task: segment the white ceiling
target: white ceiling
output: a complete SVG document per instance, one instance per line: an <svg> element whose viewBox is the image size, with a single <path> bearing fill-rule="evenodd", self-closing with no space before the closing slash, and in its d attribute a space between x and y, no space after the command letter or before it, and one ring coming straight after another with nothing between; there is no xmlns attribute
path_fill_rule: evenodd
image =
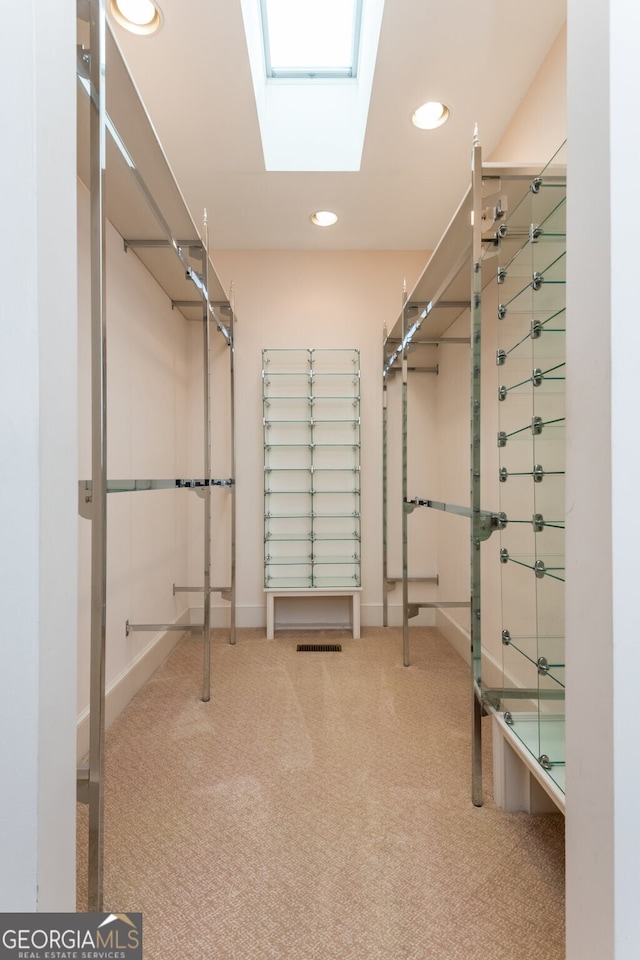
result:
<svg viewBox="0 0 640 960"><path fill-rule="evenodd" d="M155 37L137 37L115 25L114 31L196 223L204 206L208 210L211 249L433 249L468 184L473 127L477 120L485 156L489 158L566 18L565 0L423 0L386 0L361 170L349 173L265 172L240 0L160 0L165 27ZM442 99L452 109L449 123L434 131L417 131L409 120L414 109L427 99ZM332 209L341 216L337 226L322 230L310 224L308 215L316 209Z"/></svg>

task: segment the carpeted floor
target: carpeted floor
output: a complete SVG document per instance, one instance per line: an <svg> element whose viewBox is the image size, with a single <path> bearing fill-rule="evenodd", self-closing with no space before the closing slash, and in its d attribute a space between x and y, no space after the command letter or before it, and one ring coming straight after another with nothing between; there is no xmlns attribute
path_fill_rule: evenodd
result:
<svg viewBox="0 0 640 960"><path fill-rule="evenodd" d="M412 627L412 667L403 668L400 630L374 628L355 641L345 632L279 632L271 642L258 630L240 630L234 647L216 630L213 649L213 697L208 705L200 701L201 641L185 638L107 734L105 786L105 910L144 912L144 960L561 960L564 956L564 821L561 815L532 816L501 813L491 799L490 755L485 762L485 806L476 809L470 802L470 685L467 668L435 630ZM79 910L86 910L86 808L79 807ZM342 653L296 653L296 643L342 643Z"/></svg>

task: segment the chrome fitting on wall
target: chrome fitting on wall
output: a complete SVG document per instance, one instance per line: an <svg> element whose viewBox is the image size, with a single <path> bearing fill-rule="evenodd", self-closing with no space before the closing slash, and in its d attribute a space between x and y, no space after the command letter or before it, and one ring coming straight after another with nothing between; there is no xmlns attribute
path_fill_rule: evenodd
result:
<svg viewBox="0 0 640 960"><path fill-rule="evenodd" d="M542 560L538 560L534 565L534 570L536 578L541 579L545 577L546 571L546 566Z"/></svg>
<svg viewBox="0 0 640 960"><path fill-rule="evenodd" d="M538 673L545 676L548 675L549 667L547 659L543 656L538 658L537 663Z"/></svg>
<svg viewBox="0 0 640 960"><path fill-rule="evenodd" d="M508 518L505 512L500 512L492 515L492 524L493 528L498 530L502 530L506 529L508 522Z"/></svg>

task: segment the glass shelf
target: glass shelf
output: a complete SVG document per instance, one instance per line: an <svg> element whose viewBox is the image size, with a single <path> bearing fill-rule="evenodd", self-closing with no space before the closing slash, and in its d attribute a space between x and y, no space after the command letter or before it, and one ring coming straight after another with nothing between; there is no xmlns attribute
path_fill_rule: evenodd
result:
<svg viewBox="0 0 640 960"><path fill-rule="evenodd" d="M265 542L291 543L295 542L312 543L331 543L344 542L357 543L361 539L358 531L351 530L349 533L339 534L280 534L269 532L264 537ZM283 519L295 519L293 518L280 518Z"/></svg>
<svg viewBox="0 0 640 960"><path fill-rule="evenodd" d="M269 575L265 577L265 589L279 590L316 589L321 590L334 589L355 589L361 587L359 571L351 574L342 574L338 573L331 575L316 576L312 577L303 575L296 576L287 574Z"/></svg>
<svg viewBox="0 0 640 960"><path fill-rule="evenodd" d="M311 516L308 512L298 513L279 514L271 512L265 512L265 520L308 520Z"/></svg>
<svg viewBox="0 0 640 960"><path fill-rule="evenodd" d="M314 578L314 586L319 589L329 589L334 588L339 589L348 589L352 587L361 587L359 565L358 570L351 575L345 575L341 576L340 574L319 576Z"/></svg>
<svg viewBox="0 0 640 960"><path fill-rule="evenodd" d="M300 576L296 577L290 576L277 576L265 575L265 587L268 589L299 589L310 588L313 586L311 576Z"/></svg>
<svg viewBox="0 0 640 960"><path fill-rule="evenodd" d="M302 557L300 556L287 556L277 557L267 554L269 555L265 555L265 563L270 566L299 566L304 565L311 566L312 560L311 556Z"/></svg>
<svg viewBox="0 0 640 960"><path fill-rule="evenodd" d="M500 535L499 554L502 604L502 708L510 714L508 725L558 786L564 790L564 706L565 666L564 641L565 416L566 246L566 184L560 181L545 183L544 172L513 210L508 212L496 256L484 261L495 277L498 312L498 363L499 477L500 510L509 518ZM508 693L519 688L532 695L528 700Z"/></svg>
<svg viewBox="0 0 640 960"><path fill-rule="evenodd" d="M309 534L278 534L270 531L266 533L264 538L265 542L279 542L283 543L300 542L308 543L310 538Z"/></svg>
<svg viewBox="0 0 640 960"><path fill-rule="evenodd" d="M303 372L310 373L311 367L311 351L304 349L273 349L271 350L263 350L263 378L279 374L294 374L299 375Z"/></svg>
<svg viewBox="0 0 640 960"><path fill-rule="evenodd" d="M285 489L279 490L271 488L265 488L264 492L266 496L278 495L305 494L312 496L319 494L326 495L347 495L360 494L360 490L356 488L328 490L326 489L315 488L300 490Z"/></svg>
<svg viewBox="0 0 640 960"><path fill-rule="evenodd" d="M510 725L512 730L527 749L538 761L540 757L548 758L550 766L545 768L548 775L560 788L564 793L565 789L565 720L564 715L555 715L545 716L535 712L527 713L518 711L512 713L513 721Z"/></svg>
<svg viewBox="0 0 640 960"><path fill-rule="evenodd" d="M269 589L319 586L316 567L322 570L322 582L337 586L360 584L360 377L359 354L357 350L323 350L263 350L263 402L265 529L265 586ZM279 513L278 506L289 508L286 514ZM286 574L277 571L289 567Z"/></svg>
<svg viewBox="0 0 640 960"><path fill-rule="evenodd" d="M359 513L355 512L343 513L319 513L313 512L297 513L278 514L268 511L265 515L265 519L273 520L282 519L314 519L321 520L354 518L359 519Z"/></svg>
<svg viewBox="0 0 640 960"><path fill-rule="evenodd" d="M549 680L551 685L555 685L564 688L565 684L564 643L564 638L536 636L532 637L515 637L510 635L509 644L509 655L513 663L513 656L518 654L526 659L535 669L538 675L538 683L541 676ZM505 664L508 659L505 653Z"/></svg>
<svg viewBox="0 0 640 960"><path fill-rule="evenodd" d="M314 370L311 376L316 378L323 377L353 377L354 373L350 371L344 372L335 371L329 372L325 372ZM356 376L359 378L359 371ZM359 381L355 380L353 381L357 383Z"/></svg>
<svg viewBox="0 0 640 960"><path fill-rule="evenodd" d="M360 556L341 556L337 555L331 556L320 556L314 555L313 558L314 565L331 565L360 564Z"/></svg>

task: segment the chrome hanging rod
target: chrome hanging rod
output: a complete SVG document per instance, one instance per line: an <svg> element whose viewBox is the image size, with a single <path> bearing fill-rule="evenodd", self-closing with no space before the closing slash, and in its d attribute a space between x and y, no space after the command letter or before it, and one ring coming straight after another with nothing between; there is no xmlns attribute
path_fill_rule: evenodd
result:
<svg viewBox="0 0 640 960"><path fill-rule="evenodd" d="M479 519L478 539L487 540L494 531L504 529L507 521L505 514L482 510L477 511L468 506L462 506L416 497L412 499L404 499L404 513L411 513L417 507L425 507L438 510L472 519Z"/></svg>
<svg viewBox="0 0 640 960"><path fill-rule="evenodd" d="M178 479L143 479L107 480L107 493L134 492L162 489L196 489L206 487L232 487L236 481L232 478L216 479ZM92 489L92 481L88 480L79 481L79 487L82 492L90 493Z"/></svg>
<svg viewBox="0 0 640 960"><path fill-rule="evenodd" d="M204 593L204 586L180 586L173 583L173 595L180 593ZM232 592L232 586L209 586L209 593L219 593L223 599L230 600Z"/></svg>

